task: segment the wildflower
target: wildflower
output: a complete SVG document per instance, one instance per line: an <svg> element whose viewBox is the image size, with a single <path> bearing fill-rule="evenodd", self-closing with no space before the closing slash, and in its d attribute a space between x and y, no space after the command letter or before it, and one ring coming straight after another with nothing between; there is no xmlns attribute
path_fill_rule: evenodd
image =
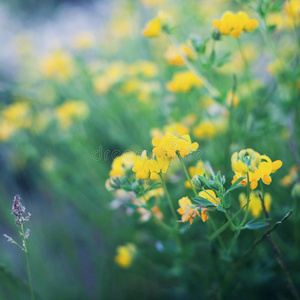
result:
<svg viewBox="0 0 300 300"><path fill-rule="evenodd" d="M117 254L115 257L115 261L119 266L123 268L127 268L130 267L135 256L136 252L136 247L135 245L131 243L127 243L126 245L117 247Z"/></svg>
<svg viewBox="0 0 300 300"><path fill-rule="evenodd" d="M213 137L216 135L216 128L214 124L210 121L202 120L199 125L196 126L193 130L193 132L194 136L200 139L212 138Z"/></svg>
<svg viewBox="0 0 300 300"><path fill-rule="evenodd" d="M82 101L68 100L55 109L55 115L57 119L59 126L62 130L68 130L74 120L82 120L86 119L89 113L89 111L88 107L85 102Z"/></svg>
<svg viewBox="0 0 300 300"><path fill-rule="evenodd" d="M259 153L254 151L255 150L248 148L250 149L241 150L240 152L236 152L232 154L231 160L232 170L237 173L241 173L239 174L244 175L249 171L255 171L255 170L258 166L261 160L260 155Z"/></svg>
<svg viewBox="0 0 300 300"><path fill-rule="evenodd" d="M241 34L245 31L248 32L252 31L257 28L259 22L255 19L250 19L248 15L244 12L241 11L235 14L229 11L228 11L223 14L223 15L221 20L215 20L213 21L213 25L218 28L220 33L224 35L230 35L235 38L238 38L240 34Z"/></svg>
<svg viewBox="0 0 300 300"><path fill-rule="evenodd" d="M204 175L205 171L205 166L203 161L199 160L196 165L197 166L190 166L188 169L188 173L189 171L190 178L192 178L196 175ZM187 188L191 188L190 182L187 180L185 183L185 185Z"/></svg>
<svg viewBox="0 0 300 300"><path fill-rule="evenodd" d="M203 198L204 198L213 203L216 205L218 205L220 203L220 199L218 198L213 190L208 190L210 189L203 191L199 192L199 194L198 195Z"/></svg>
<svg viewBox="0 0 300 300"><path fill-rule="evenodd" d="M161 11L156 18L155 18L151 20L147 23L145 28L143 31L143 35L150 38L157 37L159 36L162 30L163 29L167 29L169 25L170 22L169 17L167 14Z"/></svg>
<svg viewBox="0 0 300 300"><path fill-rule="evenodd" d="M140 220L142 222L147 222L151 217L151 212L148 210L142 207L138 207L140 208L137 208L137 212L141 215ZM158 220L162 220L163 219L163 215L161 211L157 206L153 206L151 209L152 212Z"/></svg>
<svg viewBox="0 0 300 300"><path fill-rule="evenodd" d="M189 128L185 126L180 123L174 123L164 126L164 132L169 132L177 136L180 136L185 135L189 133Z"/></svg>
<svg viewBox="0 0 300 300"><path fill-rule="evenodd" d="M158 73L158 69L156 65L152 62L148 61L141 60L143 61L138 61L133 64L128 66L127 71L127 73L131 76L142 75L148 78L152 78L156 76Z"/></svg>
<svg viewBox="0 0 300 300"><path fill-rule="evenodd" d="M251 192L250 194L249 211L252 213L253 217L258 217L260 214L262 210L262 206L261 201L259 197L256 192ZM272 198L270 194L269 193L265 193L264 200L265 207L267 211L269 211L272 200ZM239 196L239 198L240 206L243 207L246 205L247 201L247 197L245 193L241 193Z"/></svg>
<svg viewBox="0 0 300 300"><path fill-rule="evenodd" d="M177 153L183 158L190 153L194 152L198 147L198 143L191 143L191 140L189 135L185 135L180 138L178 138L170 133L166 133L166 135L161 138L157 137L153 138L152 142L154 146L153 152L156 156L157 157L161 157L167 159L173 159L176 157Z"/></svg>
<svg viewBox="0 0 300 300"><path fill-rule="evenodd" d="M284 176L280 181L280 184L285 187L292 185L292 183L296 181L298 176L297 177L298 171L298 169L296 165L293 165L289 171L288 175Z"/></svg>
<svg viewBox="0 0 300 300"><path fill-rule="evenodd" d="M9 242L17 245L23 250L27 253L27 249L25 240L29 238L30 231L29 227L24 230L24 223L29 221L31 214L29 213L28 212L26 216L22 216L25 214L26 207L21 204L21 199L19 195L16 195L14 198L12 208L12 212L11 212L15 217L15 224L20 227L21 231L19 233L22 238L22 246L20 245L16 242L12 238L5 234L3 235L7 240Z"/></svg>
<svg viewBox="0 0 300 300"><path fill-rule="evenodd" d="M200 215L197 207L192 205L192 204L189 198L187 197L182 197L178 202L180 207L177 211L182 217L181 216L181 221L178 222L185 222L189 221L191 226L191 224L192 224L197 215L200 217L202 216Z"/></svg>
<svg viewBox="0 0 300 300"><path fill-rule="evenodd" d="M175 74L170 82L168 82L166 86L169 91L176 93L182 92L186 93L190 91L192 88L196 87L200 87L203 85L202 83L192 72L188 71L183 71L185 72L179 72L175 73Z"/></svg>
<svg viewBox="0 0 300 300"><path fill-rule="evenodd" d="M285 2L284 9L285 13L289 16L287 17L293 18L296 22L296 24L298 24L300 20L300 0L289 0Z"/></svg>
<svg viewBox="0 0 300 300"><path fill-rule="evenodd" d="M165 53L165 58L170 65L181 66L185 65L184 64L184 60L183 62L182 55L183 55L187 58L192 60L196 59L196 53L188 46L183 44L183 45L180 46L180 54L178 51L174 46L169 46L169 47Z"/></svg>
<svg viewBox="0 0 300 300"><path fill-rule="evenodd" d="M259 174L263 182L264 183L268 185L272 182L271 176L270 175L271 173L275 173L282 165L282 162L279 160L277 160L273 162L270 159L270 158L265 155L262 155L261 158L262 159L266 161L262 161L259 166L258 169Z"/></svg>
<svg viewBox="0 0 300 300"><path fill-rule="evenodd" d="M74 69L74 65L73 60L70 54L67 52L63 50L59 50L47 56L40 62L40 66L42 74L46 77L49 78L55 78L59 80L64 81L70 79L73 74Z"/></svg>
<svg viewBox="0 0 300 300"><path fill-rule="evenodd" d="M109 172L110 177L117 176L124 176L125 172L131 168L134 164L134 161L136 158L137 157L134 152L126 152L121 155L115 158L112 163L112 167L110 173Z"/></svg>
<svg viewBox="0 0 300 300"><path fill-rule="evenodd" d="M203 208L201 211L201 218L203 222L204 222L209 219L209 216L207 214L208 211L211 211L207 208Z"/></svg>
<svg viewBox="0 0 300 300"><path fill-rule="evenodd" d="M169 160L166 159L162 157L156 157L156 161L155 159L151 159L149 160L146 154L146 151L143 151L142 155L139 157L135 157L133 161L134 161L134 166L132 169L136 174L136 178L140 178L141 179L146 180L150 178L153 180L157 180L159 178L159 174L162 173L166 173L167 170L169 166Z"/></svg>

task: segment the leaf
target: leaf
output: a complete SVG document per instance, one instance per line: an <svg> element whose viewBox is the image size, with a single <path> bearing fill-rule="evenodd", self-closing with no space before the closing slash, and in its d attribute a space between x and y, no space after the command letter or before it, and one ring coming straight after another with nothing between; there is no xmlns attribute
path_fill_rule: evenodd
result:
<svg viewBox="0 0 300 300"><path fill-rule="evenodd" d="M238 184L246 177L241 177L237 179L227 191L228 192L238 188L242 187L242 185Z"/></svg>
<svg viewBox="0 0 300 300"><path fill-rule="evenodd" d="M231 205L231 198L229 193L225 193L224 199L224 203L223 204L226 209L230 207Z"/></svg>
<svg viewBox="0 0 300 300"><path fill-rule="evenodd" d="M218 61L216 65L217 67L221 67L222 66L231 60L229 59L231 54L230 52L227 53L225 53Z"/></svg>
<svg viewBox="0 0 300 300"><path fill-rule="evenodd" d="M223 206L219 204L217 207L217 210L225 213L226 211Z"/></svg>
<svg viewBox="0 0 300 300"><path fill-rule="evenodd" d="M268 24L267 29L270 33L273 33L276 29L277 25L269 25Z"/></svg>
<svg viewBox="0 0 300 300"><path fill-rule="evenodd" d="M125 191L132 191L132 187L130 186L125 185L121 185L120 188Z"/></svg>
<svg viewBox="0 0 300 300"><path fill-rule="evenodd" d="M259 229L263 227L265 227L269 224L266 222L258 222L254 223L250 223L250 225L248 222L245 226L244 225L242 229L247 229L254 230Z"/></svg>
<svg viewBox="0 0 300 300"><path fill-rule="evenodd" d="M145 189L144 193L146 193L152 190L157 189L163 186L161 184L160 182L157 182L153 184Z"/></svg>
<svg viewBox="0 0 300 300"><path fill-rule="evenodd" d="M198 203L204 207L216 207L216 204L213 203L208 200L207 199L200 196L197 196L191 199L195 200L194 201Z"/></svg>

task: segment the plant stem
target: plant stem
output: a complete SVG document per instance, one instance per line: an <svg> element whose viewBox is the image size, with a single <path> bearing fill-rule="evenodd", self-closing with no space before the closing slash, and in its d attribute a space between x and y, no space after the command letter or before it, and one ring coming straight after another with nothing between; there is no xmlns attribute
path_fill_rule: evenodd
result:
<svg viewBox="0 0 300 300"><path fill-rule="evenodd" d="M169 33L167 34L171 42L174 46L181 57L184 63L193 74L201 81L203 85L209 92L213 97L217 98L220 96L218 91L210 84L204 76L202 76L194 66L186 57L184 53L182 51L176 39Z"/></svg>
<svg viewBox="0 0 300 300"><path fill-rule="evenodd" d="M24 248L26 259L27 265L27 269L29 281L31 295L31 299L33 300L35 299L32 283L30 267L29 262L27 248L25 234L23 227L23 226L22 224L21 229L23 235L24 243Z"/></svg>
<svg viewBox="0 0 300 300"><path fill-rule="evenodd" d="M165 182L161 173L159 173L160 178L162 183L163 188L167 198L168 202L174 218L176 221L177 217L177 216L172 202L166 186Z"/></svg>
<svg viewBox="0 0 300 300"><path fill-rule="evenodd" d="M198 195L196 190L192 182L187 170L182 158L178 152L177 155L180 161L185 173L186 177L188 180L195 195L196 196Z"/></svg>
<svg viewBox="0 0 300 300"><path fill-rule="evenodd" d="M219 235L217 238L220 244L222 249L225 250L226 248L226 247L221 237ZM217 228L212 218L210 216L209 220L213 228L214 232L216 232Z"/></svg>
<svg viewBox="0 0 300 300"><path fill-rule="evenodd" d="M249 178L249 174L247 171L247 197L246 212L242 221L239 227L239 228L243 227L243 226L245 223L247 219L249 211L250 194L250 185Z"/></svg>
<svg viewBox="0 0 300 300"><path fill-rule="evenodd" d="M291 293L295 298L295 299L300 300L300 298L293 282L289 272L283 260L279 249L277 245L272 239L271 232L269 232L266 236L274 251L275 256L277 261L279 265L283 271L286 277L288 282L287 286ZM266 218L269 219L269 215L266 209L263 196L259 193L258 192L259 198L260 198L263 211ZM270 224L271 223L267 222L267 232L270 231Z"/></svg>

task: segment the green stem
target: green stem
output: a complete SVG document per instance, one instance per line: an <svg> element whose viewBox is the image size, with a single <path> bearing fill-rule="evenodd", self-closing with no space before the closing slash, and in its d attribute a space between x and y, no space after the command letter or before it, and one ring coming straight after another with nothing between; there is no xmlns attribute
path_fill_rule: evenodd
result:
<svg viewBox="0 0 300 300"><path fill-rule="evenodd" d="M186 57L182 50L181 50L180 46L177 41L170 33L167 34L171 42L174 46L178 52L182 59L185 64L192 73L201 81L203 85L209 92L214 98L218 98L220 96L218 91L208 82L204 76L202 76L194 66Z"/></svg>
<svg viewBox="0 0 300 300"><path fill-rule="evenodd" d="M227 249L226 248L225 243L224 243L222 238L220 237L222 236L218 236L217 238L219 242L222 249L223 250ZM217 230L217 228L212 218L210 216L209 221L211 224L215 233Z"/></svg>
<svg viewBox="0 0 300 300"><path fill-rule="evenodd" d="M249 211L250 194L250 185L249 178L249 174L247 171L247 197L246 212L242 221L239 227L239 228L243 227L243 226L245 223L247 219Z"/></svg>
<svg viewBox="0 0 300 300"><path fill-rule="evenodd" d="M27 269L29 281L31 295L31 299L33 300L35 299L32 283L30 267L29 262L27 248L26 242L24 228L23 230L23 226L22 224L21 229L23 235L24 243L24 248L26 259L27 265Z"/></svg>
<svg viewBox="0 0 300 300"><path fill-rule="evenodd" d="M160 178L162 183L163 188L165 193L171 210L174 218L176 221L177 219L176 211L175 210L169 194L165 182L161 173L159 173Z"/></svg>
<svg viewBox="0 0 300 300"><path fill-rule="evenodd" d="M195 195L196 196L198 195L196 190L192 182L187 170L182 158L178 152L177 155L180 161L185 173L187 180L188 180Z"/></svg>

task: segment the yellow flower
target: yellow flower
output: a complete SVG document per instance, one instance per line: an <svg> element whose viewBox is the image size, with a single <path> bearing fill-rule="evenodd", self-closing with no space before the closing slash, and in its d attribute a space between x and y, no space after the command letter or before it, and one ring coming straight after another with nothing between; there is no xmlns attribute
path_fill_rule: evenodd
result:
<svg viewBox="0 0 300 300"><path fill-rule="evenodd" d="M89 114L89 110L88 107L85 102L82 101L68 100L59 106L55 109L55 115L57 119L60 129L65 130L69 129L73 121L78 120L83 120L87 118Z"/></svg>
<svg viewBox="0 0 300 300"><path fill-rule="evenodd" d="M258 217L260 214L262 210L262 206L261 201L259 197L255 192L251 192L250 194L249 211L252 213L253 217ZM269 193L265 193L264 202L267 211L271 210L270 209L270 207L272 200L271 196ZM242 193L239 195L239 199L240 205L241 207L245 206L247 202L247 198L246 194Z"/></svg>
<svg viewBox="0 0 300 300"><path fill-rule="evenodd" d="M200 139L212 138L213 137L216 135L216 128L214 124L210 121L202 120L193 130L193 132L194 136Z"/></svg>
<svg viewBox="0 0 300 300"><path fill-rule="evenodd" d="M143 33L144 36L151 38L158 37L160 34L162 26L160 18L156 18L151 20L146 24L145 30L144 28Z"/></svg>
<svg viewBox="0 0 300 300"><path fill-rule="evenodd" d="M208 211L211 211L207 208L203 208L201 211L201 218L203 222L204 222L209 219L209 216L207 214Z"/></svg>
<svg viewBox="0 0 300 300"><path fill-rule="evenodd" d="M280 181L280 184L285 187L290 186L293 182L297 180L298 169L296 165L293 165L289 171L288 175L284 176Z"/></svg>
<svg viewBox="0 0 300 300"><path fill-rule="evenodd" d="M191 226L191 224L192 224L197 215L200 217L202 216L200 215L197 207L193 206L189 198L187 197L182 197L178 202L180 207L177 211L182 217L181 216L181 221L178 222L185 222L189 221Z"/></svg>
<svg viewBox="0 0 300 300"><path fill-rule="evenodd" d="M129 169L134 165L134 161L137 157L134 152L126 152L121 155L115 158L112 163L112 167L110 172L109 175L111 177L119 175L120 176L124 176L125 172Z"/></svg>
<svg viewBox="0 0 300 300"><path fill-rule="evenodd" d="M218 198L213 190L211 190L207 189L209 190L199 192L199 196L204 198L217 205L220 204L217 202L220 202L220 199Z"/></svg>
<svg viewBox="0 0 300 300"><path fill-rule="evenodd" d="M138 207L140 208L137 208L137 212L141 215L140 220L141 222L145 222L149 220L151 217L152 216L150 211L142 207ZM162 220L163 219L163 215L161 211L157 206L153 206L151 209L153 213L158 220Z"/></svg>
<svg viewBox="0 0 300 300"><path fill-rule="evenodd" d="M286 13L290 18L294 18L295 22L296 20L296 25L299 21L300 13L300 0L286 0L284 8Z"/></svg>
<svg viewBox="0 0 300 300"><path fill-rule="evenodd" d="M205 171L205 166L203 161L199 160L196 165L197 166L190 166L188 169L188 173L189 171L190 178L192 178L196 175L204 175ZM191 188L190 182L187 180L185 183L185 185L187 188Z"/></svg>
<svg viewBox="0 0 300 300"><path fill-rule="evenodd" d="M257 151L256 153L253 149L248 148L248 149L241 150L240 152L236 152L232 154L231 161L232 169L235 173L239 173L244 176L248 171L252 172L256 171L255 170L258 166L261 160L260 155Z"/></svg>
<svg viewBox="0 0 300 300"><path fill-rule="evenodd" d="M215 20L213 21L213 25L218 28L221 34L226 35L230 35L235 38L238 38L240 34L241 34L245 31L249 32L252 31L257 28L258 24L258 21L254 19L250 19L249 17L246 13L241 11L235 14L229 11L228 11L223 14L223 15L221 20Z"/></svg>
<svg viewBox="0 0 300 300"><path fill-rule="evenodd" d="M196 58L196 53L188 46L183 44L183 45L180 46L181 52L180 54L177 49L173 46L169 46L169 47L165 53L165 55L164 55L167 61L170 65L181 66L185 65L184 64L184 62L181 56L182 55L186 56L185 57L190 59L193 60Z"/></svg>
<svg viewBox="0 0 300 300"><path fill-rule="evenodd" d="M169 166L169 160L166 159L162 157L156 157L156 161L155 159L151 159L149 160L146 154L146 151L143 151L142 155L139 157L135 157L133 161L134 161L134 166L132 169L136 174L136 178L146 180L150 178L153 180L157 180L159 177L158 173L166 173L167 170Z"/></svg>
<svg viewBox="0 0 300 300"><path fill-rule="evenodd" d="M127 71L128 75L133 76L141 74L142 75L148 78L152 78L156 76L158 73L158 69L156 65L152 62L148 61L138 61L133 64L128 66Z"/></svg>
<svg viewBox="0 0 300 300"><path fill-rule="evenodd" d="M178 138L170 133L167 132L166 135L161 138L157 137L153 138L152 142L154 146L153 152L156 156L157 157L161 157L165 159L173 159L176 157L177 153L183 158L190 153L194 152L198 147L198 143L191 143L191 140L189 135L185 135L180 138Z"/></svg>
<svg viewBox="0 0 300 300"><path fill-rule="evenodd" d="M270 175L271 173L275 173L282 165L282 162L279 160L277 160L273 162L270 159L270 158L265 155L263 155L262 154L261 159L264 159L266 161L262 161L259 166L258 169L259 174L263 182L264 183L268 185L272 182L272 179Z"/></svg>
<svg viewBox="0 0 300 300"><path fill-rule="evenodd" d="M164 132L169 132L174 135L176 136L180 136L185 135L189 133L189 128L185 126L180 123L174 123L164 126Z"/></svg>
<svg viewBox="0 0 300 300"><path fill-rule="evenodd" d="M133 260L136 253L136 249L135 245L131 243L127 243L125 246L118 246L117 249L117 254L115 257L115 261L119 266L123 268L127 268L131 266Z"/></svg>
<svg viewBox="0 0 300 300"><path fill-rule="evenodd" d="M179 72L175 73L175 74L170 82L168 82L166 86L168 90L175 93L184 92L184 93L189 92L192 88L196 87L200 87L203 85L202 83L192 72L188 71L183 71L185 72Z"/></svg>
<svg viewBox="0 0 300 300"><path fill-rule="evenodd" d="M49 78L56 78L56 79L64 81L70 79L70 78L73 74L74 70L74 63L72 58L71 55L67 52L63 50L59 50L47 56L40 62L40 66L42 74L46 77Z"/></svg>

